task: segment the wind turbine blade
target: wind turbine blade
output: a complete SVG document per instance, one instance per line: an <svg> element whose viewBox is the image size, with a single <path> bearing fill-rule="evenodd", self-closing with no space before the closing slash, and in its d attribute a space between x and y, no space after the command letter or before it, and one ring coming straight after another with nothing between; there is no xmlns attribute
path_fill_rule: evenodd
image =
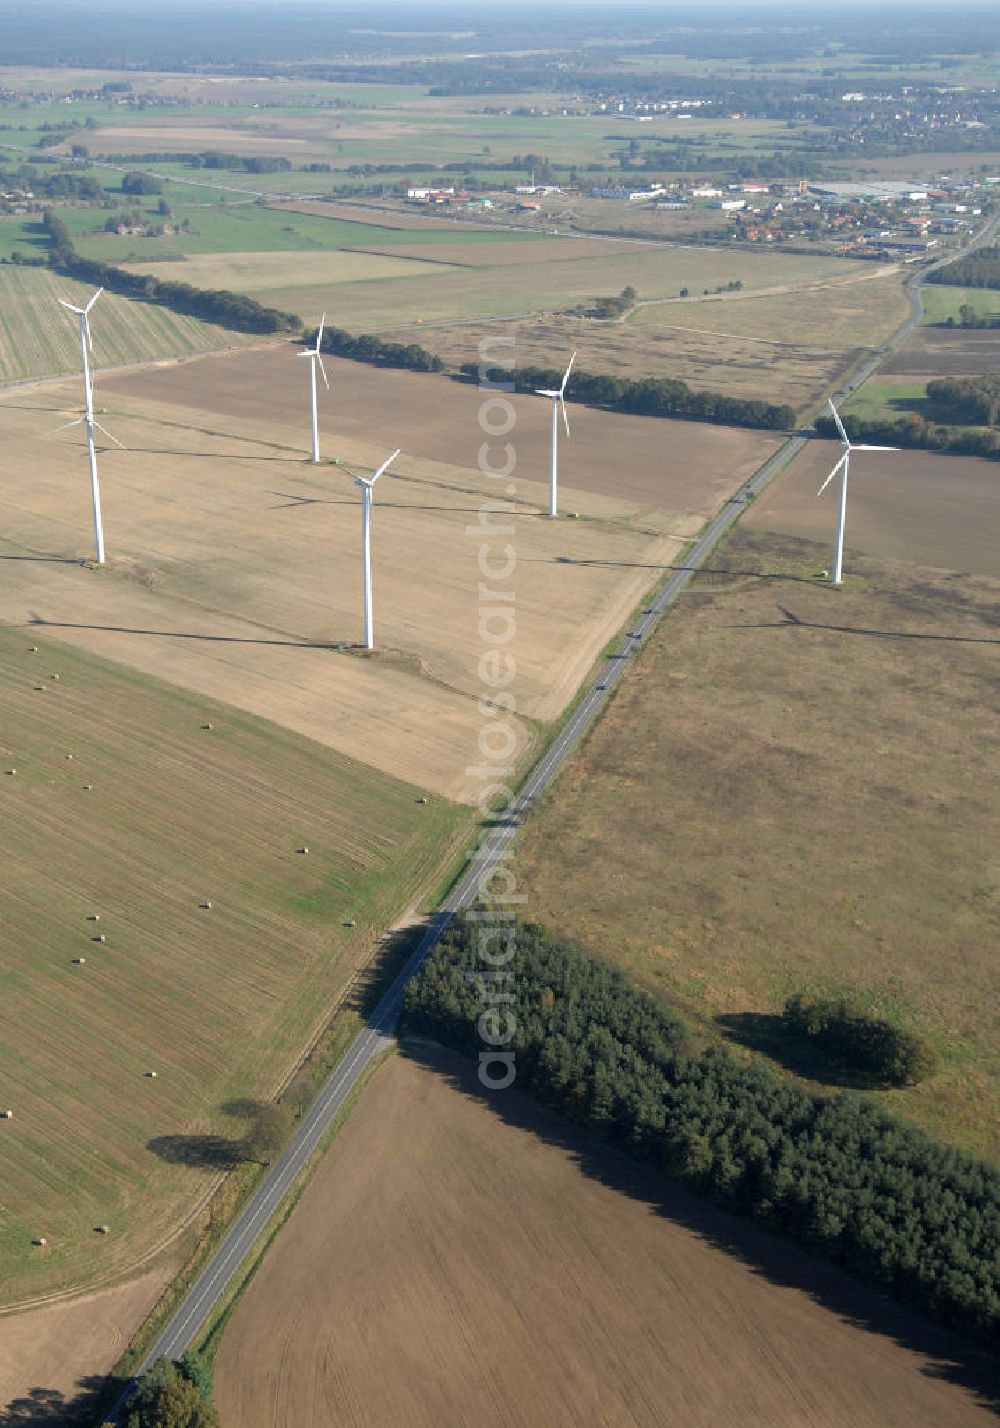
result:
<svg viewBox="0 0 1000 1428"><path fill-rule="evenodd" d="M55 434L61 431L83 424L85 418L81 416L50 430L49 434Z"/></svg>
<svg viewBox="0 0 1000 1428"><path fill-rule="evenodd" d="M844 464L847 459L847 453L838 461L825 480L817 492L817 496L821 495Z"/></svg>
<svg viewBox="0 0 1000 1428"><path fill-rule="evenodd" d="M574 364L578 353L575 350L571 358L564 375L560 389L560 395L564 393Z"/></svg>
<svg viewBox="0 0 1000 1428"><path fill-rule="evenodd" d="M330 386L325 369L322 358L317 350L316 359L327 390L329 390Z"/></svg>
<svg viewBox="0 0 1000 1428"><path fill-rule="evenodd" d="M100 287L95 293L87 304L83 311L88 315L90 310L104 291L103 287Z"/></svg>
<svg viewBox="0 0 1000 1428"><path fill-rule="evenodd" d="M127 450L125 446L95 419L93 422L94 427L102 433L106 437L122 450Z"/></svg>
<svg viewBox="0 0 1000 1428"><path fill-rule="evenodd" d="M851 447L851 451L899 451L900 447L864 444L858 444Z"/></svg>
<svg viewBox="0 0 1000 1428"><path fill-rule="evenodd" d="M570 437L570 429L565 401L561 394L560 395L559 399L567 437Z"/></svg>
<svg viewBox="0 0 1000 1428"><path fill-rule="evenodd" d="M553 399L559 398L561 394L558 390L540 389L535 389L535 394L542 395L548 398Z"/></svg>
<svg viewBox="0 0 1000 1428"><path fill-rule="evenodd" d="M85 310L65 300L57 299L58 303L67 309L79 315L85 315Z"/></svg>
<svg viewBox="0 0 1000 1428"><path fill-rule="evenodd" d="M322 339L326 315L324 311L321 319L317 333L316 346L316 352L319 353L321 349Z"/></svg>
<svg viewBox="0 0 1000 1428"><path fill-rule="evenodd" d="M838 412L831 398L829 405L842 440L845 446L850 446L850 442Z"/></svg>
<svg viewBox="0 0 1000 1428"><path fill-rule="evenodd" d="M397 449L374 473L370 479L369 484L373 486L376 482L392 463L401 454L401 449Z"/></svg>

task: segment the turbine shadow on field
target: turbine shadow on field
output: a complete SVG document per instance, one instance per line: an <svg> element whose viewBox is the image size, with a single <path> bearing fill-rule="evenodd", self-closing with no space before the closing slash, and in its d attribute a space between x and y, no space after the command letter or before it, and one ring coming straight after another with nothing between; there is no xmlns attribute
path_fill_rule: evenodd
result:
<svg viewBox="0 0 1000 1428"><path fill-rule="evenodd" d="M343 506L353 506L359 504L358 500L350 496L338 497L323 497L301 496L286 492L272 491L271 495L283 498L280 504L267 508L273 510L288 509L316 504ZM389 509L479 515L480 506L467 507L408 503L380 498L377 503L377 510ZM516 518L536 518L543 513L540 508L530 510L504 511L503 514Z"/></svg>
<svg viewBox="0 0 1000 1428"><path fill-rule="evenodd" d="M350 646L350 641L314 642L284 638L258 638L200 633L187 631L165 630L76 622L55 621L35 616L28 623L33 627L84 630L174 639L245 645L292 648L298 650L339 651Z"/></svg>
<svg viewBox="0 0 1000 1428"><path fill-rule="evenodd" d="M789 629L800 628L880 639L990 644L1000 644L1000 640L987 637L940 634L929 632L886 630L854 626L846 626L806 620L779 604L778 609L783 617L780 621L743 624L727 627L735 629Z"/></svg>
<svg viewBox="0 0 1000 1428"><path fill-rule="evenodd" d="M60 557L52 555L18 555L6 554L0 556L0 560L51 563L62 563L72 565L81 565L81 559L73 557Z"/></svg>
<svg viewBox="0 0 1000 1428"><path fill-rule="evenodd" d="M475 1065L439 1045L405 1042L403 1053L473 1100L486 1103L506 1123L567 1154L585 1175L613 1190L637 1200L773 1285L803 1293L850 1325L883 1336L927 1360L920 1370L929 1377L955 1384L973 1393L983 1407L1000 1410L1000 1365L948 1332L854 1281L823 1260L810 1258L800 1247L681 1189L559 1116L539 1106L513 1089L489 1093L479 1084Z"/></svg>
<svg viewBox="0 0 1000 1428"><path fill-rule="evenodd" d="M78 1380L76 1386L81 1391L69 1398L60 1390L33 1386L22 1396L12 1400L0 1409L0 1428L68 1428L81 1428L95 1421L98 1408L110 1393L114 1379L97 1376L88 1376Z"/></svg>

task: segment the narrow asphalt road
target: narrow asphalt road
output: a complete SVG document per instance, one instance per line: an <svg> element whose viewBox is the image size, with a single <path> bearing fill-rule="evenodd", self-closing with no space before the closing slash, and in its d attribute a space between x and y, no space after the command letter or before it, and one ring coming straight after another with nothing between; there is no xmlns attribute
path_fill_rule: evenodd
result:
<svg viewBox="0 0 1000 1428"><path fill-rule="evenodd" d="M139 1373L161 1356L177 1358L190 1346L333 1121L368 1068L393 1041L393 1031L401 1006L405 987L453 919L475 901L479 889L513 841L531 804L545 791L604 708L649 635L753 497L802 449L809 437L795 434L732 496L699 536L682 566L676 568L586 689L564 727L530 773L515 800L490 828L442 908L434 915L418 947L397 977L299 1125L293 1141L263 1179L152 1346ZM938 263L917 273L909 287L914 310L900 328L834 395L841 399L857 388L918 322L921 310L919 287ZM969 248L987 241L1000 220L998 214Z"/></svg>

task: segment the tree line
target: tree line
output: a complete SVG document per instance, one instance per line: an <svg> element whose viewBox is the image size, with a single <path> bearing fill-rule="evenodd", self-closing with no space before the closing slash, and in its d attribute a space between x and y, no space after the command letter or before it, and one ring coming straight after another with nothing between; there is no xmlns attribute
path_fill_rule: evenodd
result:
<svg viewBox="0 0 1000 1428"><path fill-rule="evenodd" d="M1000 289L1000 245L992 245L979 248L934 271L927 274L926 282L977 288Z"/></svg>
<svg viewBox="0 0 1000 1428"><path fill-rule="evenodd" d="M338 356L379 366L398 368L427 372L441 372L446 367L442 359L416 343L406 344L387 342L368 334L354 335L344 330L333 327L325 327L323 335L322 350Z"/></svg>
<svg viewBox="0 0 1000 1428"><path fill-rule="evenodd" d="M786 430L795 427L796 413L790 405L772 403L759 399L733 397L710 391L693 391L683 379L653 377L633 379L594 374L575 368L565 399L628 414L679 418L773 430ZM530 392L539 388L556 389L562 381L562 371L537 367L520 367L514 373L498 368L488 374L491 381L513 382L516 392ZM480 364L469 362L461 365L459 372L467 380L479 380Z"/></svg>
<svg viewBox="0 0 1000 1428"><path fill-rule="evenodd" d="M138 1380L121 1417L122 1428L218 1428L220 1418L211 1400L211 1378L207 1363L197 1354L189 1350L179 1360L159 1359Z"/></svg>
<svg viewBox="0 0 1000 1428"><path fill-rule="evenodd" d="M961 455L967 454L1000 461L1000 432L979 429L959 430L936 424L918 413L897 420L861 419L854 417L845 418L844 423L852 441L891 445L908 449L923 449ZM835 439L839 436L833 418L820 417L813 423L818 436Z"/></svg>
<svg viewBox="0 0 1000 1428"><path fill-rule="evenodd" d="M237 330L262 334L299 331L303 325L297 315L266 307L247 295L223 290L205 290L184 283L160 280L148 275L132 272L98 260L84 258L77 255L67 228L57 211L45 210L43 224L50 241L50 266L68 276L134 299L159 304L178 312Z"/></svg>
<svg viewBox="0 0 1000 1428"><path fill-rule="evenodd" d="M515 956L497 984L479 956L479 924L465 918L451 929L407 988L402 1023L403 1034L430 1036L476 1059L489 1040L514 1053L518 1088L698 1193L750 1216L971 1338L988 1341L1000 1327L1000 1170L932 1139L858 1094L818 1094L756 1059L740 1059L726 1047L697 1048L680 1018L609 965L586 956L566 941L533 924L518 925ZM507 998L485 1012L499 987Z"/></svg>

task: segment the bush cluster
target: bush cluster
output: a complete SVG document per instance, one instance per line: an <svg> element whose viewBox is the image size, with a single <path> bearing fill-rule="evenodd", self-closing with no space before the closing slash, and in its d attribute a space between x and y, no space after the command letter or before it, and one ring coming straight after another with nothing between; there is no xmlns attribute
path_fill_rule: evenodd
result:
<svg viewBox="0 0 1000 1428"><path fill-rule="evenodd" d="M469 920L455 925L407 988L402 1030L435 1038L475 1058L491 1038L515 1054L516 1086L695 1190L774 1228L970 1337L989 1340L1000 1326L1000 1170L935 1141L857 1094L823 1095L778 1075L763 1061L739 1059L725 1047L696 1051L680 1020L616 971L530 923L518 926L515 956L496 982L478 953L479 924ZM495 1001L498 984L509 1001Z"/></svg>
<svg viewBox="0 0 1000 1428"><path fill-rule="evenodd" d="M921 1038L840 998L825 998L798 992L786 1001L782 1016L782 1025L788 1034L810 1040L828 1061L885 1085L902 1086L926 1079L935 1070L936 1057L932 1047Z"/></svg>

